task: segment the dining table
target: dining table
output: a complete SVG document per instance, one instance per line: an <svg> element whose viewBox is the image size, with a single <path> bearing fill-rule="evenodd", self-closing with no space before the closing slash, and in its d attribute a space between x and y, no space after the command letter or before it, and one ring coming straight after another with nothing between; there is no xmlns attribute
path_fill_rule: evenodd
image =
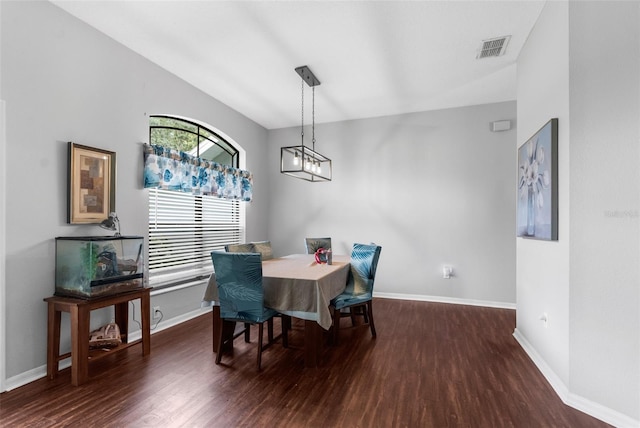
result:
<svg viewBox="0 0 640 428"><path fill-rule="evenodd" d="M329 307L330 301L345 289L350 267L350 257L346 255L333 255L331 264L316 262L314 254L293 254L287 256L263 260L262 266L264 297L264 306L275 310L280 313L304 320L304 361L306 367L316 367L320 365L323 351L323 332L332 326L332 317ZM215 353L217 348L222 321L220 315L220 308L217 303L218 293L214 272L210 277L203 300L213 304L213 348Z"/></svg>

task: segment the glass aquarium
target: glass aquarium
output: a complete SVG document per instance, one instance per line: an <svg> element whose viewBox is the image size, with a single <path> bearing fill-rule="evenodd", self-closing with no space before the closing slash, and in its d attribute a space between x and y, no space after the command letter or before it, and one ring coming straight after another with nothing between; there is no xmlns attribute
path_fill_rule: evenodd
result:
<svg viewBox="0 0 640 428"><path fill-rule="evenodd" d="M104 296L140 288L143 286L144 259L143 254L143 238L138 236L119 236L97 237L56 237L55 286L55 295L72 297L89 298Z"/></svg>

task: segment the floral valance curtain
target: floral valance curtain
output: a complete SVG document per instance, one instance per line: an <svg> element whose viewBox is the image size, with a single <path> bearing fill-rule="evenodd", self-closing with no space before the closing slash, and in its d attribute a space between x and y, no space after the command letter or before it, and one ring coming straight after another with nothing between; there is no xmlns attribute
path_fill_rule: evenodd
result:
<svg viewBox="0 0 640 428"><path fill-rule="evenodd" d="M156 188L191 193L195 195L209 195L222 198L248 201L252 201L252 174L247 171L223 165L207 160L199 158L177 150L155 145L144 144L144 188Z"/></svg>

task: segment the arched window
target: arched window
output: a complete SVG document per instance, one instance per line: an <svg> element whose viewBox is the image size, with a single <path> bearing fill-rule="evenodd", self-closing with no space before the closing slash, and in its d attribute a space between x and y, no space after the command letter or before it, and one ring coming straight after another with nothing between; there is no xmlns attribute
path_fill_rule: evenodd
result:
<svg viewBox="0 0 640 428"><path fill-rule="evenodd" d="M235 244L244 242L245 219L244 212L244 205L237 200L233 200L158 189L149 189L149 267L150 283L156 288L194 283L208 277L212 271L211 251L223 249L226 244ZM150 116L149 140L151 144L179 150L194 156L239 168L240 164L240 152L233 144L216 132L193 121L171 116Z"/></svg>
<svg viewBox="0 0 640 428"><path fill-rule="evenodd" d="M239 153L236 148L217 133L194 122L179 118L167 116L150 116L150 143L179 150L200 158L214 161L222 165L228 165L239 168Z"/></svg>

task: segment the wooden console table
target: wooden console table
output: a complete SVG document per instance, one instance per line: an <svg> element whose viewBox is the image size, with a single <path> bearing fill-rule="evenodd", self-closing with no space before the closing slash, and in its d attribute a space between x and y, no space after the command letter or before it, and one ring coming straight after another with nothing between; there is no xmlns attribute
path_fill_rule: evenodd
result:
<svg viewBox="0 0 640 428"><path fill-rule="evenodd" d="M47 359L47 375L49 379L54 379L58 373L58 362L71 356L71 383L76 386L88 381L88 368L89 362L141 343L143 356L150 354L150 295L151 287L146 287L141 289L93 299L84 299L55 296L43 299L48 304ZM90 311L109 306L115 306L115 321L121 331L122 344L108 351L89 349L90 323ZM128 331L128 302L139 298L141 302L141 318L142 338L131 342L127 341ZM71 347L71 352L60 356L60 343L61 311L70 313Z"/></svg>

